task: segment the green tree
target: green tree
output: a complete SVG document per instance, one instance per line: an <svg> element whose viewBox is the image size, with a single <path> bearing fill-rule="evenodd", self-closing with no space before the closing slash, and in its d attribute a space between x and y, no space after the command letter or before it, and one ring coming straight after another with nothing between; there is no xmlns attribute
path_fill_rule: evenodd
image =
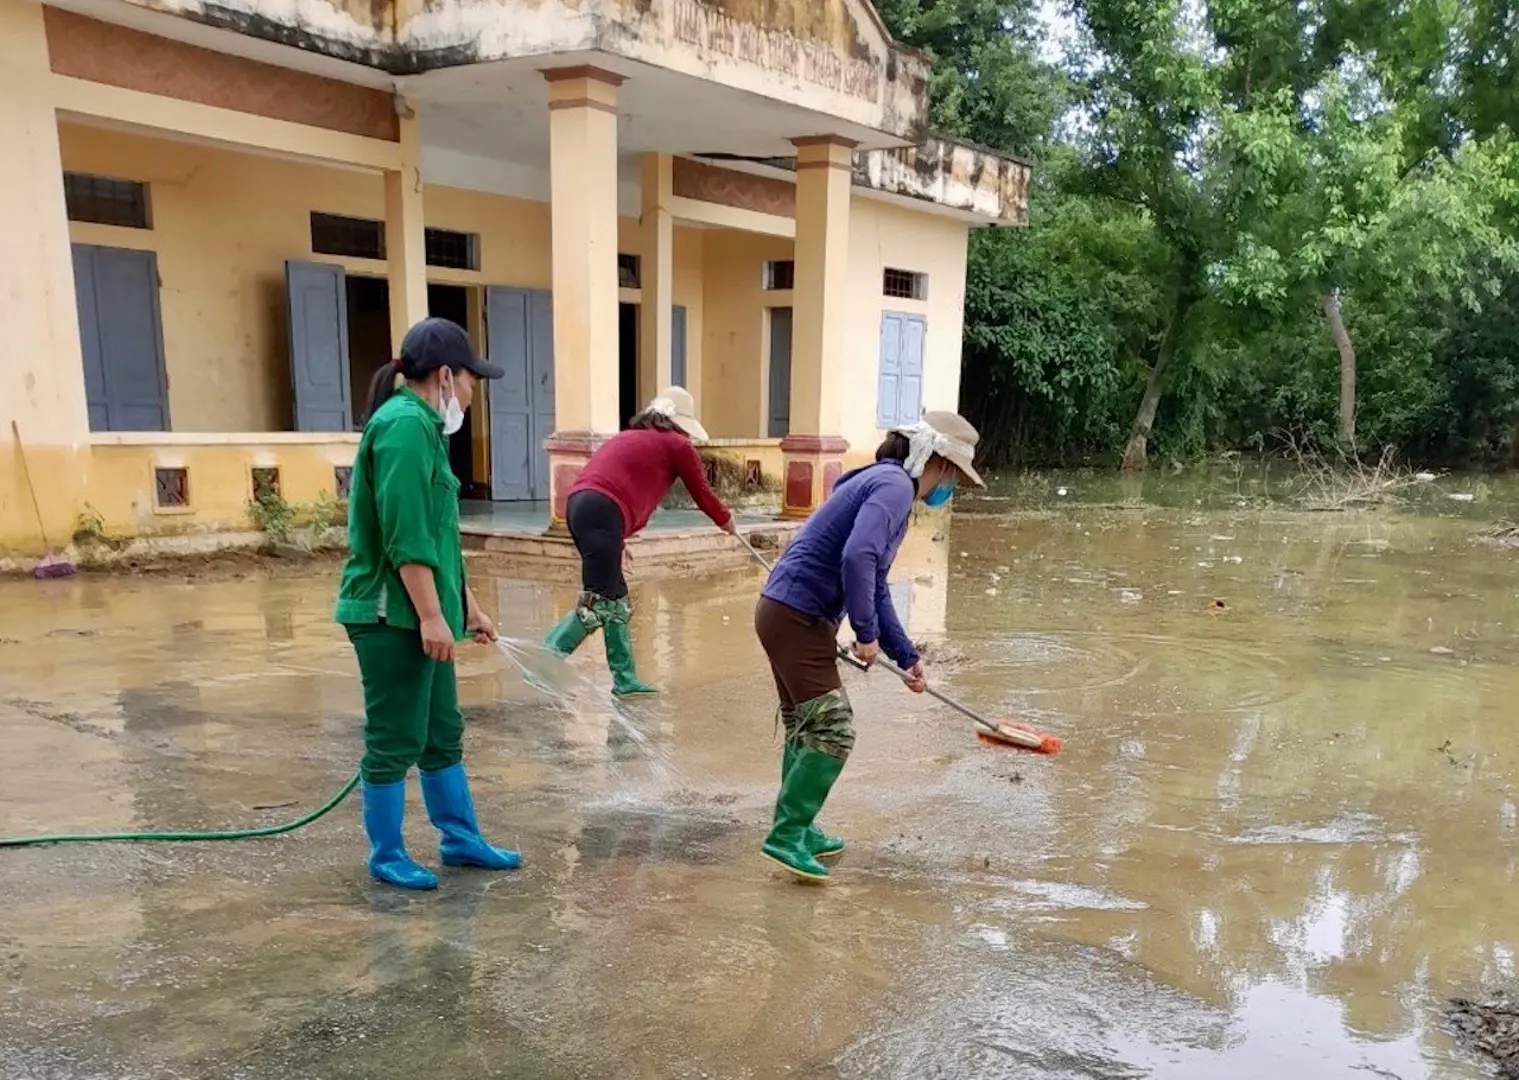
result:
<svg viewBox="0 0 1519 1080"><path fill-rule="evenodd" d="M1244 223L1224 275L1231 293L1280 314L1287 305L1319 306L1339 360L1338 436L1347 445L1355 444L1358 366L1356 347L1345 317L1345 304L1370 295L1392 300L1409 313L1410 331L1421 295L1452 301L1474 313L1502 290L1504 272L1519 263L1519 248L1502 227L1505 194L1514 190L1519 162L1507 140L1469 140L1446 156L1433 152L1412 168L1405 168L1408 120L1386 104L1376 83L1335 74L1314 90L1307 106L1285 90L1278 93L1274 108L1226 115L1220 139L1238 180Z"/></svg>

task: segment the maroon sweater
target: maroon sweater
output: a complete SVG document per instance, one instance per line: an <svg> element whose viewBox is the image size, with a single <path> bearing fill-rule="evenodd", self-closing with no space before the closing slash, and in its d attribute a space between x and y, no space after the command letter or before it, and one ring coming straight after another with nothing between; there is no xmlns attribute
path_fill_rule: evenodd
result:
<svg viewBox="0 0 1519 1080"><path fill-rule="evenodd" d="M569 492L595 491L612 500L622 512L625 538L633 536L643 528L677 478L682 481L699 508L719 527L726 526L732 515L706 482L703 464L691 441L683 434L645 429L624 431L611 438L597 450Z"/></svg>

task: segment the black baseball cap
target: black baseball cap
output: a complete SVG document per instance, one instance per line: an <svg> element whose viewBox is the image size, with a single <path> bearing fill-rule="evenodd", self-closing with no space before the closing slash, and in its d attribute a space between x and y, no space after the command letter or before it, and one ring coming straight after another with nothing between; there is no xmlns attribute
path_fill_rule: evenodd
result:
<svg viewBox="0 0 1519 1080"><path fill-rule="evenodd" d="M496 379L505 375L502 367L488 363L477 355L465 330L453 321L439 317L429 317L414 324L406 333L401 344L400 352L402 373L411 378L421 378L442 367L467 370L479 378Z"/></svg>

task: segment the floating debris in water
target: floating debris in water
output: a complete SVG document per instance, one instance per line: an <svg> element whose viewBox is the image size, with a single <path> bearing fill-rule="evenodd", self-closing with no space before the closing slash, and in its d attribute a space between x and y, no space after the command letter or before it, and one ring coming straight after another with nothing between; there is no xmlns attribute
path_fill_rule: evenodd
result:
<svg viewBox="0 0 1519 1080"><path fill-rule="evenodd" d="M1519 548L1519 526L1504 523L1484 530L1477 536L1480 541L1508 548Z"/></svg>
<svg viewBox="0 0 1519 1080"><path fill-rule="evenodd" d="M1447 496L1450 500L1460 502L1474 502L1476 497L1474 493L1451 493Z"/></svg>
<svg viewBox="0 0 1519 1080"><path fill-rule="evenodd" d="M1446 1016L1459 1042L1469 1050L1489 1058L1496 1063L1498 1080L1519 1080L1519 1002L1503 991L1481 1002L1463 998L1451 998L1446 1010Z"/></svg>

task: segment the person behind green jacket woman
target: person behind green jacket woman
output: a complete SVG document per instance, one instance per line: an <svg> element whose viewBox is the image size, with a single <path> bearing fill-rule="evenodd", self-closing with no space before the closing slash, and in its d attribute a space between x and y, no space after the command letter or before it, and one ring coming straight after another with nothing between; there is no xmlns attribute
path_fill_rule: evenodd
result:
<svg viewBox="0 0 1519 1080"><path fill-rule="evenodd" d="M509 871L520 866L519 854L490 845L481 835L462 759L463 718L458 701L454 660L457 642L471 634L482 643L496 640L496 631L467 584L459 530L459 483L450 466L447 439L461 427L477 379L501 377L503 370L477 357L464 330L448 320L430 317L414 325L403 338L399 359L387 363L374 378L371 407L353 469L349 509L349 558L341 580L334 618L345 627L358 658L365 703L365 749L361 765L364 825L372 848L367 866L376 880L407 889L436 889L438 876L409 857L402 838L406 775L417 765L430 822L440 831L442 864Z"/></svg>

